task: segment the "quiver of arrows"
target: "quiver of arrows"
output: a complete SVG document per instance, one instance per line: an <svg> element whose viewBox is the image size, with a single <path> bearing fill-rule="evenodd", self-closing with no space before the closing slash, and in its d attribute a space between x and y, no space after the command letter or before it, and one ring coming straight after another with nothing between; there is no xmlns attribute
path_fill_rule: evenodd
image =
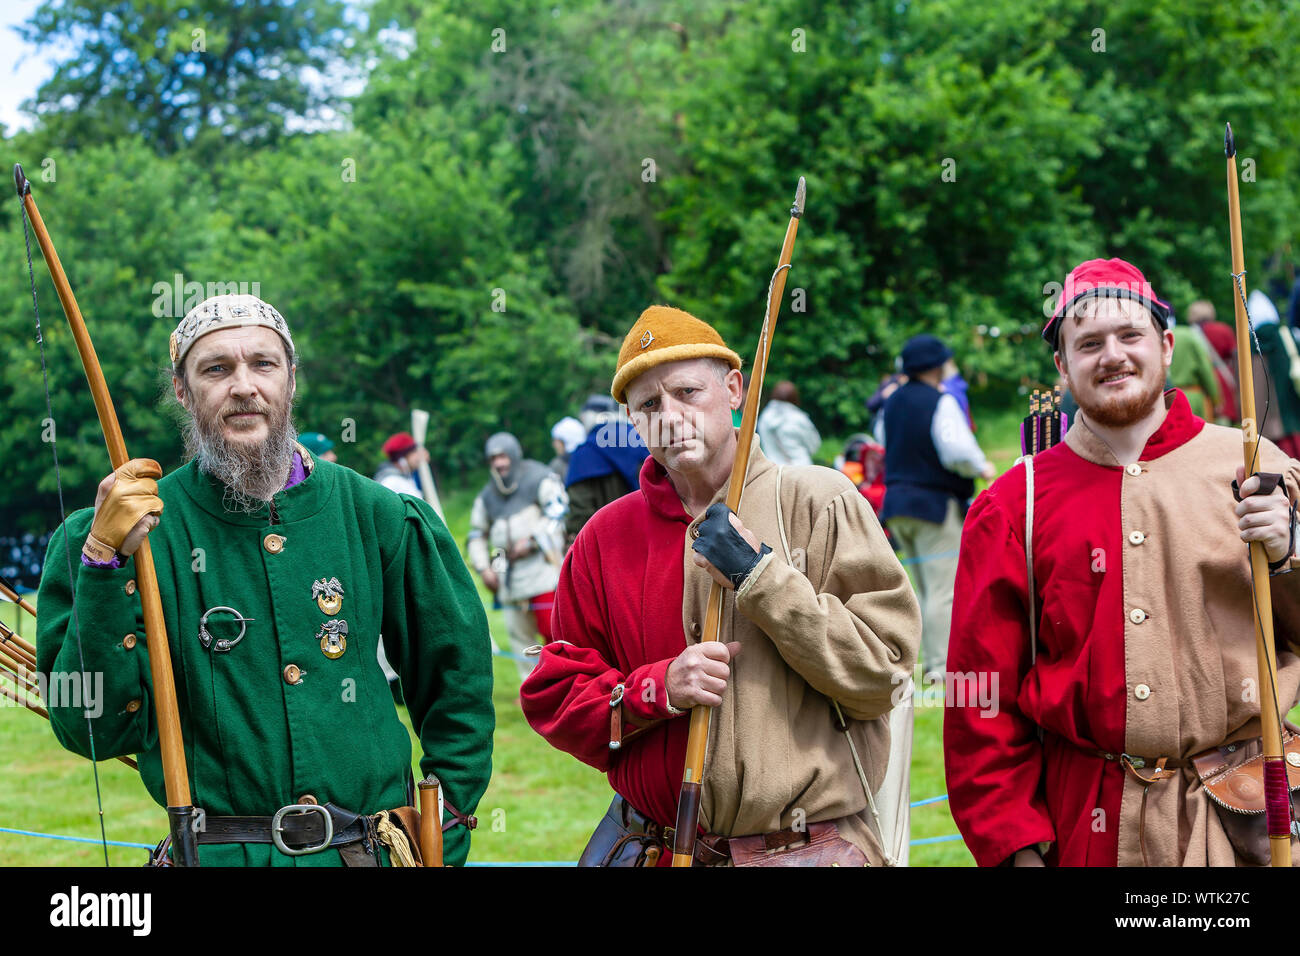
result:
<svg viewBox="0 0 1300 956"><path fill-rule="evenodd" d="M1021 428L1021 440L1022 456L1035 455L1059 443L1068 428L1067 416L1061 411L1061 390L1058 384L1051 392L1035 389L1031 397L1030 414L1023 420Z"/></svg>

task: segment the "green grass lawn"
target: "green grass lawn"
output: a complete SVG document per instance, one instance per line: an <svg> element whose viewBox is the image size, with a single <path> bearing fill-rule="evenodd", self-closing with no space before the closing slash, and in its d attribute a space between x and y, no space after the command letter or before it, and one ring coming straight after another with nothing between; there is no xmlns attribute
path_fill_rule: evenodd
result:
<svg viewBox="0 0 1300 956"><path fill-rule="evenodd" d="M499 656L494 660L496 727L492 780L477 812L480 823L473 840L470 862L574 861L612 797L603 775L549 746L528 727L517 705L518 676L512 660ZM60 748L43 719L16 707L0 707L0 827L99 838L99 824L91 763ZM166 816L147 796L135 772L115 760L97 765L108 840L153 844L166 832ZM941 745L943 708L923 699L916 710L911 789L913 802L945 793ZM31 838L0 832L0 865L103 865L102 846ZM1019 408L997 415L977 411L981 445L1002 471L1018 457ZM912 847L912 866L970 866L973 861L960 840ZM946 801L912 810L912 840L956 834ZM453 536L464 542L474 490L446 491L443 499ZM490 609L489 595L481 588L495 645L504 650L509 647L501 613ZM146 858L143 849L109 847L112 865L141 865ZM17 608L0 602L0 618L13 625ZM24 614L21 632L34 642L34 622ZM1300 707L1290 717L1300 719Z"/></svg>

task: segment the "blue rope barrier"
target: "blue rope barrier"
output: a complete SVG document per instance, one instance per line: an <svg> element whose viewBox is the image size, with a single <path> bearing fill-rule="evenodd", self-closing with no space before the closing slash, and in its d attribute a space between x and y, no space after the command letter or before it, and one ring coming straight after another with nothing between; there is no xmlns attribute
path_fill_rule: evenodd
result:
<svg viewBox="0 0 1300 956"><path fill-rule="evenodd" d="M485 868L500 867L576 867L576 861L480 861L466 863L466 867L481 867ZM44 833L0 827L0 833L64 841L102 845L103 841L97 839ZM960 840L960 835L953 835L925 838L910 841L911 847ZM154 847L150 845L132 842L108 840L107 845L112 846L152 851ZM920 802L923 804L947 798L944 796Z"/></svg>
<svg viewBox="0 0 1300 956"><path fill-rule="evenodd" d="M927 561L942 558L955 557L959 555L959 550L954 549L926 555L922 555L900 559L900 564L905 565L921 563Z"/></svg>
<svg viewBox="0 0 1300 956"><path fill-rule="evenodd" d="M576 861L520 861L516 862L510 861L481 861L479 862L467 862L465 866L472 867L576 867Z"/></svg>
<svg viewBox="0 0 1300 956"><path fill-rule="evenodd" d="M534 660L501 649L493 644L492 651L493 656L497 656L511 659L526 664L532 664Z"/></svg>
<svg viewBox="0 0 1300 956"><path fill-rule="evenodd" d="M918 839L910 841L909 845L916 846L934 844L955 841L962 839L960 835L953 834L942 836Z"/></svg>
<svg viewBox="0 0 1300 956"><path fill-rule="evenodd" d="M917 801L910 804L910 808L916 808L944 801L948 799L947 793Z"/></svg>
<svg viewBox="0 0 1300 956"><path fill-rule="evenodd" d="M24 836L45 838L55 840L103 845L104 841L97 839L44 833L0 827L0 832ZM112 846L143 849L151 852L155 846L146 844L108 840L107 845Z"/></svg>

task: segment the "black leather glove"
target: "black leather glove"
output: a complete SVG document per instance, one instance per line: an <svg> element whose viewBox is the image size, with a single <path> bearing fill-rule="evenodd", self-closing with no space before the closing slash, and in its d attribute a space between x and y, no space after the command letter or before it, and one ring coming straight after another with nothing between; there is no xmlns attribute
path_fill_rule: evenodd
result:
<svg viewBox="0 0 1300 956"><path fill-rule="evenodd" d="M749 574L761 559L763 555L771 552L771 548L764 544L757 553L730 523L731 511L726 504L720 502L712 505L707 509L704 520L697 526L698 536L691 547L730 580L735 588L739 589Z"/></svg>

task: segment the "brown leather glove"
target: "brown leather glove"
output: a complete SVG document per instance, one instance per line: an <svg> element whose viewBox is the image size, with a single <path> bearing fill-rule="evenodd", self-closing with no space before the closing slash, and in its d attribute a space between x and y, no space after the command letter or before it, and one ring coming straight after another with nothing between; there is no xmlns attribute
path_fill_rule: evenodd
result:
<svg viewBox="0 0 1300 956"><path fill-rule="evenodd" d="M108 479L101 483L91 530L83 548L83 555L96 564L109 564L121 548L132 529L147 515L160 515L164 506L157 494L157 479L163 475L160 465L152 459L132 459L114 471L115 480L105 489Z"/></svg>

